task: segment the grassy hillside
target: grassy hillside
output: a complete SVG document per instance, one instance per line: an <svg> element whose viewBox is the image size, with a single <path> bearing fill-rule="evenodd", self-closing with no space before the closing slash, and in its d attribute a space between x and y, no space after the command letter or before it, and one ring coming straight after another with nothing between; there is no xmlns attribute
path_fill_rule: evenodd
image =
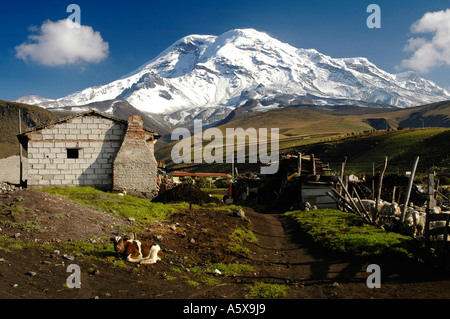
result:
<svg viewBox="0 0 450 319"><path fill-rule="evenodd" d="M450 128L427 128L423 129L408 129L370 132L365 134L349 136L338 140L326 142L322 142L293 148L285 151L288 152L299 152L312 153L318 156L323 162L329 162L332 169L339 171L343 160L347 157L346 171L358 173L371 173L374 166L376 174L383 165L385 156L388 156L388 163L387 172L398 173L403 173L411 169L415 156L419 156L418 172L424 172L434 167L440 167L444 170L449 166L450 132Z"/></svg>
<svg viewBox="0 0 450 319"><path fill-rule="evenodd" d="M331 156L330 161L336 161L340 164L346 154L351 154L354 148L369 151L368 147L386 138L383 134L386 128L393 128L395 133L390 132L389 139L383 142L380 148L375 148L364 157L357 160L362 163L358 169L362 169L364 163L364 170L371 170L373 163L383 162L385 156L392 157L397 154L397 148L406 149L422 139L430 137L435 131L431 130L414 132L395 130L409 127L418 128L431 126L436 127L450 127L450 100L406 109L367 108L352 106L317 107L313 106L303 107L289 107L263 112L239 112L238 116L229 116L234 120L218 126L225 138L226 128L279 128L280 138L280 152L284 153L319 143L338 141L353 134L358 136L354 142L347 141L350 149L340 152L339 156ZM156 158L165 160L170 165L171 155L170 153L176 141L156 151ZM366 133L381 130L363 143L359 139L361 133ZM230 170L226 164L202 169L213 170ZM177 169L186 169L199 166L197 165L177 165ZM399 165L402 162L401 157L397 156ZM314 152L320 156L321 152ZM329 155L330 149L325 155ZM205 145L210 142L206 140Z"/></svg>
<svg viewBox="0 0 450 319"><path fill-rule="evenodd" d="M371 175L374 168L375 174L379 173L384 163L384 157L388 156L388 165L385 174L394 173L403 174L411 169L415 157L419 155L419 162L416 175L418 179L424 179L427 173L435 171L442 184L450 185L450 128L413 128L397 130L382 130L356 134L350 134L344 137L285 148L280 150L280 154L295 154L299 152L313 154L323 162L329 163L332 173L340 173L341 164L347 156L345 172ZM176 169L180 169L207 172L231 172L231 164L225 163L221 164L182 164L172 167ZM247 164L235 164L240 172L252 171L258 172L261 164Z"/></svg>
<svg viewBox="0 0 450 319"><path fill-rule="evenodd" d="M0 158L11 156L19 153L19 144L16 135L19 134L19 122L18 120L19 108L21 112L21 119L22 133L30 128L58 119L58 116L43 108L35 106L19 103L0 100Z"/></svg>
<svg viewBox="0 0 450 319"><path fill-rule="evenodd" d="M261 113L253 113L250 117L240 118L217 127L222 131L225 142L226 137L226 130L229 128L240 128L244 129L253 128L257 129L262 128L266 128L269 133L271 128L279 128L279 133L280 149L284 149L317 142L331 138L337 138L353 132L361 132L374 129L370 125L361 121L357 118L351 118L347 116L334 115L331 110L314 107L299 108L291 107L288 107ZM160 149L156 153L157 158L170 161L170 152L177 140ZM205 141L205 146L210 141Z"/></svg>

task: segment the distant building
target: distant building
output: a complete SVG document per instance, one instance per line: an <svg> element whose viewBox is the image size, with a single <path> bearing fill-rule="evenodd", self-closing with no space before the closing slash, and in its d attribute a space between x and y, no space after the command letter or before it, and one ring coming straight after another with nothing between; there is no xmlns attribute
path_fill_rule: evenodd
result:
<svg viewBox="0 0 450 319"><path fill-rule="evenodd" d="M18 135L19 141L28 153L27 176L27 185L35 187L78 186L91 186L99 189L123 191L140 193L149 197L153 197L157 195L156 177L157 173L157 164L154 154L154 144L160 136L154 130L144 127L141 116L133 115L126 121L93 110L67 117L33 129Z"/></svg>

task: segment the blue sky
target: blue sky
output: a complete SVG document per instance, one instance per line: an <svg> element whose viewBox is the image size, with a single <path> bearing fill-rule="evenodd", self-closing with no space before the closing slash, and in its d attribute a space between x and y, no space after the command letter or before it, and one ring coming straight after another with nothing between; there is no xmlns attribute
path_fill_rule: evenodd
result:
<svg viewBox="0 0 450 319"><path fill-rule="evenodd" d="M401 67L403 60L411 58L415 51L404 51L409 39L420 37L422 41L432 42L433 33L414 34L410 27L428 12L437 12L450 8L450 1L398 1L356 0L352 1L250 0L206 1L141 1L65 0L20 1L0 2L0 99L13 100L28 94L35 94L50 98L58 98L91 86L106 84L130 72L153 58L178 39L189 34L208 34L219 35L234 28L255 28L299 48L313 48L332 57L366 57L380 68L392 73L408 70L408 67ZM96 60L87 60L55 65L44 64L31 58L23 59L17 56L17 46L33 42L27 37L41 33L45 21L57 21L68 18L67 6L72 3L79 5L81 12L81 25L91 27L92 31L100 33L102 44L107 43L108 51ZM428 55L431 65L427 70L419 70L419 74L450 90L450 67L448 62L434 63L432 55ZM365 11L370 3L378 4L381 11L381 29L369 29L365 21L370 14ZM444 33L444 39L450 33Z"/></svg>

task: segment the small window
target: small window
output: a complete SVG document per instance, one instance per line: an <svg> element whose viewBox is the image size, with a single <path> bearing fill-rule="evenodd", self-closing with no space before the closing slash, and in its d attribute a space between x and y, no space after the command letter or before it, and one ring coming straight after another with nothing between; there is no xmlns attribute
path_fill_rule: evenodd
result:
<svg viewBox="0 0 450 319"><path fill-rule="evenodd" d="M67 152L67 158L70 159L78 159L79 157L79 149L77 148L69 149L68 147Z"/></svg>

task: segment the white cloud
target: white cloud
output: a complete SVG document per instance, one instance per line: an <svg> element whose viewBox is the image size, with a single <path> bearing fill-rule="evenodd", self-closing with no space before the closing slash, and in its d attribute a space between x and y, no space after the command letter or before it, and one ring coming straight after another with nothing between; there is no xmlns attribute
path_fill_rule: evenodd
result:
<svg viewBox="0 0 450 319"><path fill-rule="evenodd" d="M93 63L98 63L107 57L109 53L109 44L103 40L99 32L95 31L89 26L83 26L69 19L54 22L49 20L45 21L39 29L34 28L29 31L37 33L29 36L27 41L15 47L16 51L16 57L26 61L30 60L48 66L63 66L82 62Z"/></svg>
<svg viewBox="0 0 450 319"><path fill-rule="evenodd" d="M404 49L409 52L412 52L412 56L408 59L401 60L401 66L425 73L430 71L432 68L444 65L450 66L450 9L445 10L425 13L423 17L411 25L411 32L415 34L431 33L432 35L431 39L427 39L423 37L413 37L409 39L407 44Z"/></svg>

